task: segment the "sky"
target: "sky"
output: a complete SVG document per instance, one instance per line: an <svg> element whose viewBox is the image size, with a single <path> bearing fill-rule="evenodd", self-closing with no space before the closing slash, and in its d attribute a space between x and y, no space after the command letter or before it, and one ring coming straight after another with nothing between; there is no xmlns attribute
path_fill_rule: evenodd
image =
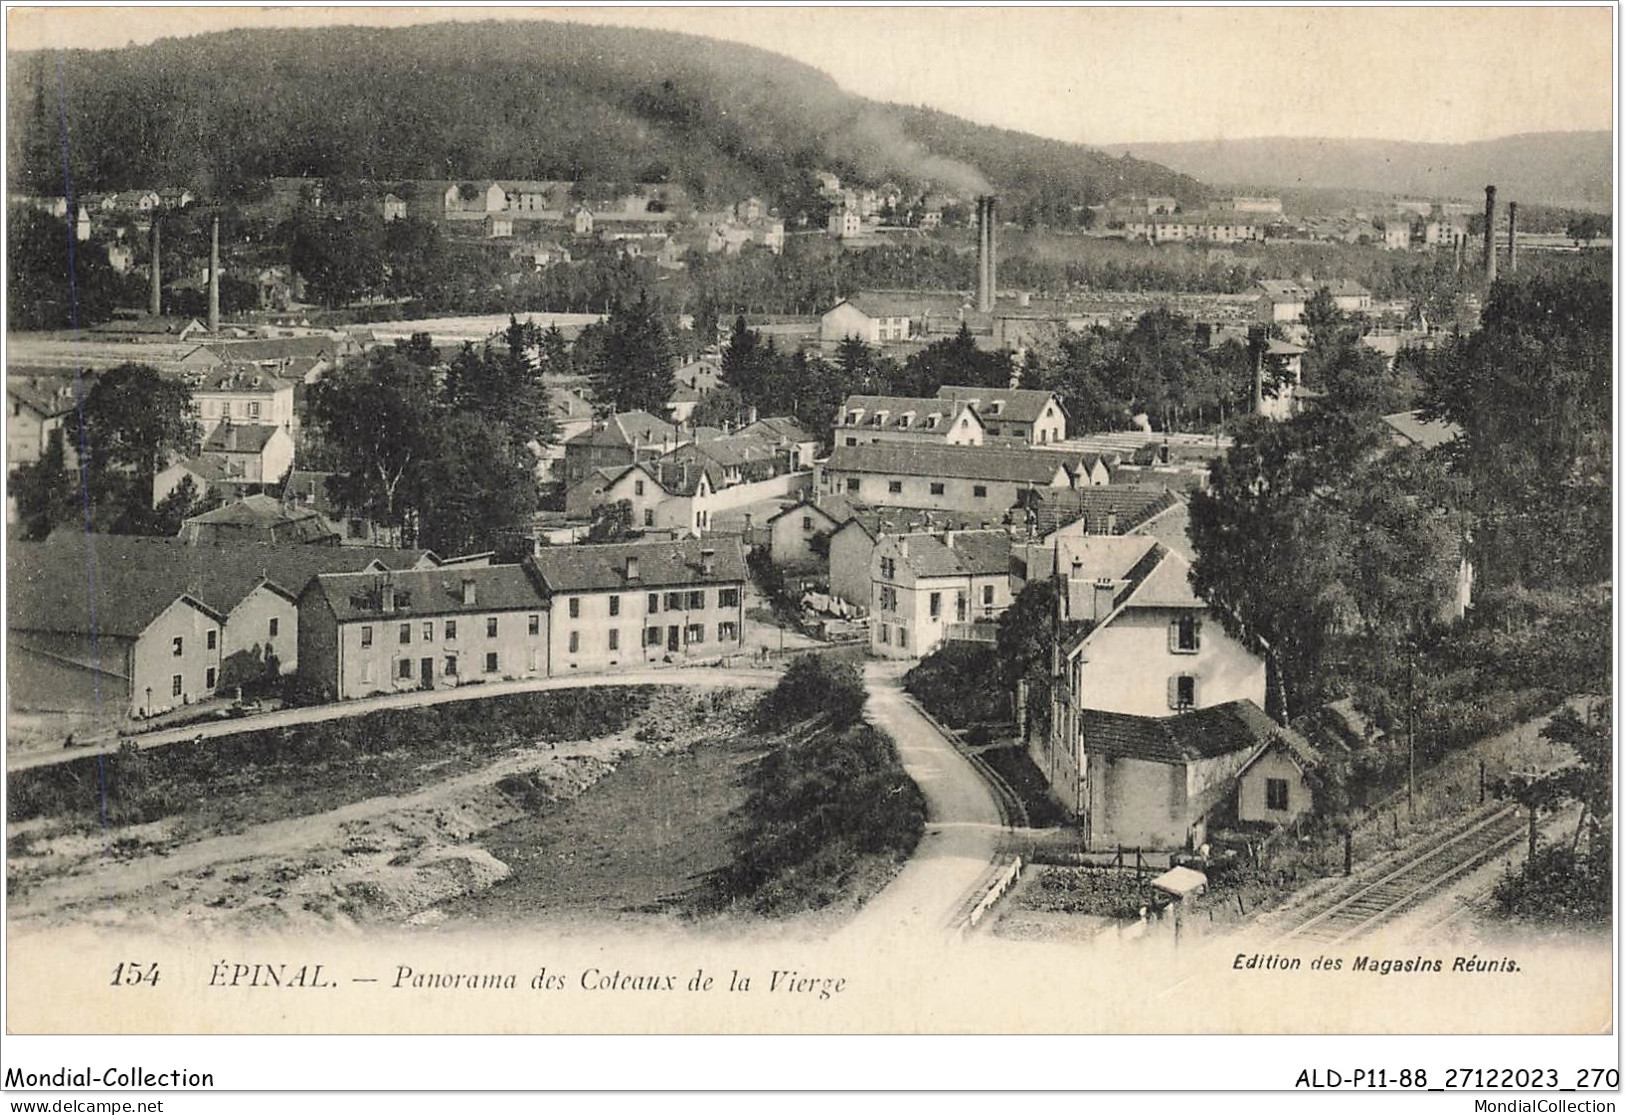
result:
<svg viewBox="0 0 1625 1115"><path fill-rule="evenodd" d="M1612 129L1614 13L1608 6L1453 7L1394 6L1221 8L1212 6L1054 7L598 7L594 8L172 7L119 8L10 7L7 49L76 46L106 48L231 27L348 23L391 25L455 19L561 19L682 31L745 43L782 53L823 70L849 91L878 100L927 105L982 123L1113 149L1132 143L1290 136L1466 142L1525 132Z"/></svg>

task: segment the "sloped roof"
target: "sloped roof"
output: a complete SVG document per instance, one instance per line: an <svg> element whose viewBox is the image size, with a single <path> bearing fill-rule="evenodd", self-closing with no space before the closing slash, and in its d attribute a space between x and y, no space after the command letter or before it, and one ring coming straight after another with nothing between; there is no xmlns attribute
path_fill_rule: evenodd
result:
<svg viewBox="0 0 1625 1115"><path fill-rule="evenodd" d="M898 442L836 447L826 465L828 471L987 480L1049 486L1065 471L1062 460L1051 454L1037 451Z"/></svg>
<svg viewBox="0 0 1625 1115"><path fill-rule="evenodd" d="M1033 389L990 388L944 385L938 390L937 398L959 404L975 404L977 412L985 419L996 418L1000 420L1031 423L1037 421L1055 396L1053 392Z"/></svg>
<svg viewBox="0 0 1625 1115"><path fill-rule="evenodd" d="M367 619L386 622L430 615L482 613L546 608L546 599L540 587L523 565L455 566L446 568L382 573L370 572L319 575L308 585L307 594L324 599L340 623ZM385 611L382 605L382 590L395 593L394 609ZM472 581L474 589L473 601L465 602L463 583Z"/></svg>
<svg viewBox="0 0 1625 1115"><path fill-rule="evenodd" d="M1252 702L1245 699L1165 717L1145 717L1083 708L1079 714L1082 749L1086 754L1170 764L1183 764L1256 748L1281 729Z"/></svg>
<svg viewBox="0 0 1625 1115"><path fill-rule="evenodd" d="M548 547L541 548L530 562L549 593L626 590L691 585L730 584L746 580L744 557L737 539L682 539L670 541ZM632 581L626 577L628 556L637 558L638 577ZM702 572L703 550L713 550L712 574Z"/></svg>
<svg viewBox="0 0 1625 1115"><path fill-rule="evenodd" d="M945 437L951 430L959 414L965 407L961 404L932 397L917 398L869 395L850 395L845 401L838 416L838 425L845 427L890 430ZM851 415L861 410L862 417L858 423L849 423ZM882 414L886 416L884 422L877 425L874 418ZM936 415L938 421L934 426L927 420Z"/></svg>
<svg viewBox="0 0 1625 1115"><path fill-rule="evenodd" d="M668 440L674 442L678 439L677 427L647 412L639 410L609 416L602 427L587 430L567 440L566 446L620 446L657 445Z"/></svg>
<svg viewBox="0 0 1625 1115"><path fill-rule="evenodd" d="M290 379L284 379L253 364L235 363L221 365L210 369L194 389L194 393L205 392L226 392L250 394L274 394L291 387L294 382Z"/></svg>
<svg viewBox="0 0 1625 1115"><path fill-rule="evenodd" d="M211 431L201 447L206 452L248 454L261 454L266 446L281 430L281 426L252 424L233 424L229 422L221 422Z"/></svg>
<svg viewBox="0 0 1625 1115"><path fill-rule="evenodd" d="M1385 415L1381 419L1397 437L1411 444L1421 445L1425 448L1435 448L1454 440L1460 435L1461 429L1453 423L1439 419L1423 421L1419 410Z"/></svg>
<svg viewBox="0 0 1625 1115"><path fill-rule="evenodd" d="M917 291L859 291L842 300L870 317L905 317L918 318L928 315L957 317L971 302L966 296L955 293Z"/></svg>
<svg viewBox="0 0 1625 1115"><path fill-rule="evenodd" d="M406 569L432 556L422 550L242 543L190 546L177 539L61 531L42 542L17 542L8 547L8 624L17 629L133 638L183 593L223 617L264 580L292 598L318 573L364 569L376 561L389 568Z"/></svg>
<svg viewBox="0 0 1625 1115"><path fill-rule="evenodd" d="M1109 521L1117 534L1128 534L1155 516L1179 504L1181 499L1171 493L1143 486L1110 484L1089 486L1076 489L1036 488L1021 493L1017 503L1028 512L1027 522L1041 538L1081 520L1090 532L1104 534Z"/></svg>
<svg viewBox="0 0 1625 1115"><path fill-rule="evenodd" d="M1000 524L1003 517L995 514L962 512L930 508L852 505L846 519L842 521L842 529L853 523L873 540L882 533L895 534L949 530L989 529ZM827 497L820 505L827 508L829 504Z"/></svg>
<svg viewBox="0 0 1625 1115"><path fill-rule="evenodd" d="M1319 765L1322 757L1305 736L1289 727L1272 724L1271 730L1273 734L1267 737L1262 746L1237 771L1237 779L1250 768L1265 754L1278 747L1284 749L1299 767L1306 770Z"/></svg>
<svg viewBox="0 0 1625 1115"><path fill-rule="evenodd" d="M1008 574L1011 541L1007 533L1000 530L955 532L940 534L906 534L897 539L901 545L906 543L907 553L902 558L918 576L924 578L964 575Z"/></svg>
<svg viewBox="0 0 1625 1115"><path fill-rule="evenodd" d="M7 395L45 417L52 417L75 410L77 403L77 397L73 379L69 377L40 377L34 378L7 376Z"/></svg>
<svg viewBox="0 0 1625 1115"><path fill-rule="evenodd" d="M336 355L351 342L347 339L320 335L307 335L288 337L260 338L240 341L215 341L205 347L227 363L268 363L294 359Z"/></svg>
<svg viewBox="0 0 1625 1115"><path fill-rule="evenodd" d="M780 439L792 443L814 442L820 439L805 428L794 417L769 416L750 423L738 431L737 436Z"/></svg>

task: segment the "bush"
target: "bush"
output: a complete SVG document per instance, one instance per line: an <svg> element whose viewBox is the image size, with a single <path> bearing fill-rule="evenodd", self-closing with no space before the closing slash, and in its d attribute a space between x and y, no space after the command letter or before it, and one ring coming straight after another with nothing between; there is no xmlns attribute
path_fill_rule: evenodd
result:
<svg viewBox="0 0 1625 1115"><path fill-rule="evenodd" d="M844 728L860 720L867 695L859 668L854 664L808 653L793 660L778 684L758 702L755 715L758 726L769 731L776 731L798 722L821 716L827 717L836 728Z"/></svg>
<svg viewBox="0 0 1625 1115"><path fill-rule="evenodd" d="M1579 855L1562 845L1543 848L1517 872L1508 875L1496 885L1493 894L1498 909L1506 916L1560 927L1609 926L1612 908L1612 875L1608 845L1604 843L1591 855Z"/></svg>
<svg viewBox="0 0 1625 1115"><path fill-rule="evenodd" d="M920 662L904 677L904 686L931 714L953 728L983 722L1004 722L1009 720L1009 699L999 683L999 657L994 649L983 644L949 643Z"/></svg>
<svg viewBox="0 0 1625 1115"><path fill-rule="evenodd" d="M902 768L891 740L868 725L853 724L842 730L824 730L805 740L784 743L755 762L744 777L749 796L738 812L733 861L710 878L696 904L703 910L743 905L762 914L782 915L829 905L848 893L851 881L867 862L899 863L912 853L924 829L924 797Z"/></svg>

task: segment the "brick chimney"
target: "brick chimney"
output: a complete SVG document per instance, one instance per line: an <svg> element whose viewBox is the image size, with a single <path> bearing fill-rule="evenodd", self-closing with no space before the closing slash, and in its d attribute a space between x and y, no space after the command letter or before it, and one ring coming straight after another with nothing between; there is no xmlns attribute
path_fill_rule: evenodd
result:
<svg viewBox="0 0 1625 1115"><path fill-rule="evenodd" d="M477 601L476 581L471 577L464 577L461 582L461 601L466 606L473 606Z"/></svg>

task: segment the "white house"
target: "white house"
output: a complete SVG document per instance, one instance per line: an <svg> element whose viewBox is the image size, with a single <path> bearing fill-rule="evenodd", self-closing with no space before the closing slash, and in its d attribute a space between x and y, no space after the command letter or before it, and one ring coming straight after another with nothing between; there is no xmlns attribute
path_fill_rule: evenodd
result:
<svg viewBox="0 0 1625 1115"><path fill-rule="evenodd" d="M1004 530L948 531L937 534L881 535L871 556L870 651L880 657L912 659L922 657L938 649L957 625L961 630L996 619L1011 604L1009 566L1011 539Z"/></svg>

